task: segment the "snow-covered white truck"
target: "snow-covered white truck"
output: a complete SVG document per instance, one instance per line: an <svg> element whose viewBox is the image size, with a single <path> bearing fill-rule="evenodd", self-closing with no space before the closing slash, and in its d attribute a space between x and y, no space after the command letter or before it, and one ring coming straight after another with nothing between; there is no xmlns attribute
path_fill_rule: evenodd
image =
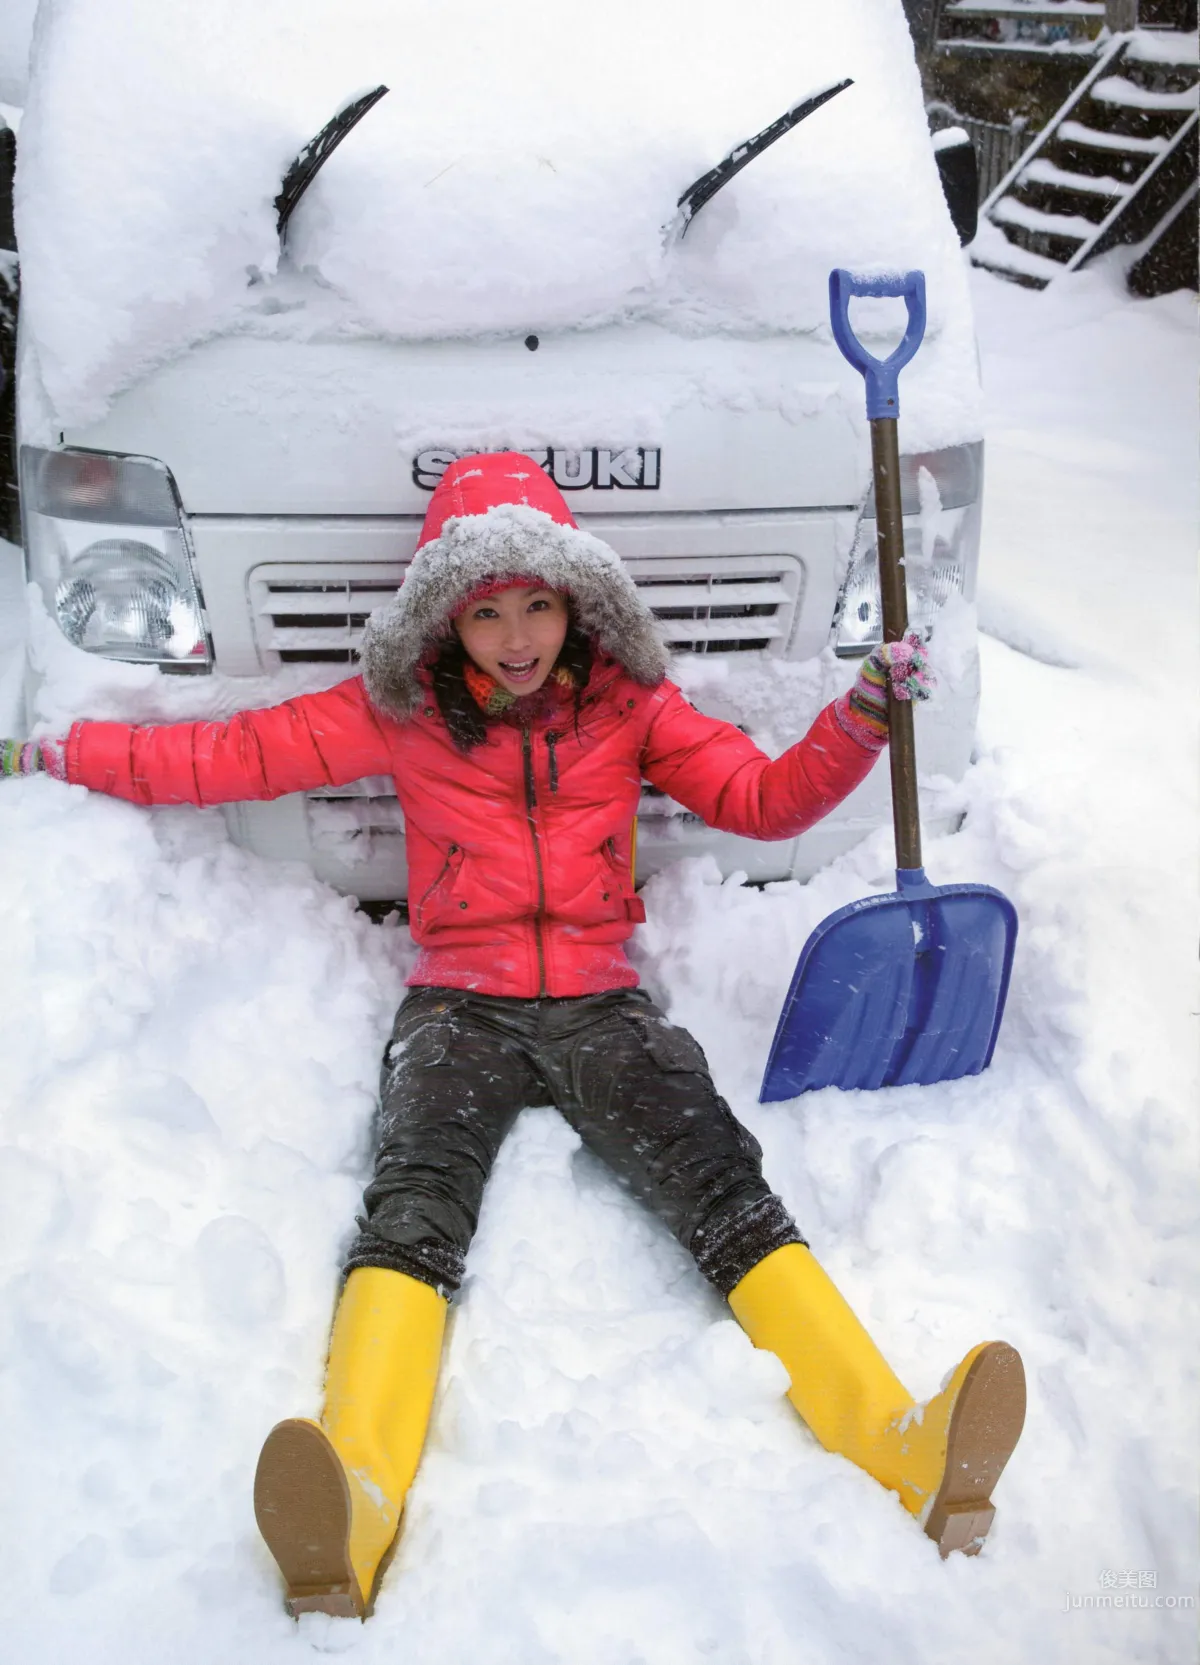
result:
<svg viewBox="0 0 1200 1665"><path fill-rule="evenodd" d="M925 270L931 311L927 344L906 378L904 422L910 611L934 637L942 691L920 722L922 770L957 777L970 757L978 690L973 617L982 476L978 375L967 283L899 0L745 0L735 15L714 0L612 0L602 10L470 0L439 9L414 0L193 1L60 0L41 9L16 176L16 219L22 274L18 399L23 536L32 603L28 718L43 730L86 715L154 720L217 716L352 675L364 619L402 580L430 493L450 459L471 450L521 448L550 470L581 522L617 549L663 623L691 698L777 750L799 734L880 634L862 385L831 343L824 290L830 267ZM405 896L404 828L390 781L227 809L234 838L265 855L303 859L336 886L371 899ZM886 817L886 772L878 770L844 806L799 840L767 846L715 833L648 791L640 814L639 879L679 855L707 851L756 880L805 877ZM391 90L309 146L302 142L367 79ZM750 153L736 145L812 97L813 112ZM858 325L885 338L894 318L878 302Z"/></svg>

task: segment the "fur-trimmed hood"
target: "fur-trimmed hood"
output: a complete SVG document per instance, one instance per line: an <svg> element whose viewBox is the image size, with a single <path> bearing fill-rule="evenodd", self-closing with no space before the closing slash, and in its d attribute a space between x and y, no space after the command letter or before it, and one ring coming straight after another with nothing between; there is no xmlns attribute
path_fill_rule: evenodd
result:
<svg viewBox="0 0 1200 1665"><path fill-rule="evenodd" d="M603 653L617 659L636 682L654 687L666 674L668 658L655 621L619 556L607 544L578 528L558 488L533 460L515 452L468 457L452 465L435 491L428 510L420 544L399 592L368 619L362 650L362 670L369 695L377 706L401 718L411 715L425 699L418 673L436 643L447 635L456 610L489 579L534 577L569 596L575 622Z"/></svg>

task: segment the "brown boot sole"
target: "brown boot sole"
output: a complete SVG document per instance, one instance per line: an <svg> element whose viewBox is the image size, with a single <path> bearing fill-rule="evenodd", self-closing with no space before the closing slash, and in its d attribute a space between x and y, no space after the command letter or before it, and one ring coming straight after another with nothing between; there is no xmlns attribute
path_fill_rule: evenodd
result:
<svg viewBox="0 0 1200 1665"><path fill-rule="evenodd" d="M942 1484L929 1511L924 1530L937 1544L943 1559L956 1550L968 1555L977 1554L996 1514L990 1496L1020 1436L1026 1412L1025 1378L1020 1354L1005 1342L986 1345L972 1364L957 1397L948 1430L947 1457Z"/></svg>
<svg viewBox="0 0 1200 1665"><path fill-rule="evenodd" d="M305 1612L320 1612L334 1616L365 1618L368 1607L351 1565L349 1551L352 1505L348 1483L339 1458L323 1430L312 1422L292 1418L275 1426L262 1448L255 1477L254 1504L258 1526L286 1581L286 1604L293 1617Z"/></svg>

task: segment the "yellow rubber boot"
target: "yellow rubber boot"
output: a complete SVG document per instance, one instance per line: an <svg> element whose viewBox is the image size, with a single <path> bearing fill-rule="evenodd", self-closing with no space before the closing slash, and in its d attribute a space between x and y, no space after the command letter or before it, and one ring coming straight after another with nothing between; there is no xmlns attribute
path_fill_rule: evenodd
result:
<svg viewBox="0 0 1200 1665"><path fill-rule="evenodd" d="M976 1554L995 1514L990 1495L1021 1433L1025 1410L1024 1374L1019 1355L1004 1342L981 1343L962 1360L945 1388L924 1406L917 1406L830 1279L804 1245L789 1244L769 1254L741 1280L728 1297L734 1315L755 1345L778 1355L791 1377L790 1400L822 1445L849 1458L898 1496L906 1509L917 1516L944 1556L955 1550Z"/></svg>
<svg viewBox="0 0 1200 1665"><path fill-rule="evenodd" d="M276 1425L262 1449L255 1479L255 1511L259 1527L287 1582L287 1607L295 1615L308 1610L363 1618L371 1609L380 1566L397 1533L404 1500L418 1467L435 1391L448 1303L432 1287L397 1271L359 1267L347 1279L333 1322L321 1423L295 1418Z"/></svg>

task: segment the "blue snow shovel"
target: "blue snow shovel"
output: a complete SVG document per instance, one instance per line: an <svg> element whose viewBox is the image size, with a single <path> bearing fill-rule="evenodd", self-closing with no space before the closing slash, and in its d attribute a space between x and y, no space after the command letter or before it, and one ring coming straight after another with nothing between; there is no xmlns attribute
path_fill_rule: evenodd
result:
<svg viewBox="0 0 1200 1665"><path fill-rule="evenodd" d="M865 898L836 911L814 930L802 952L777 1025L759 1101L777 1101L831 1085L846 1089L935 1083L981 1072L991 1060L1005 1004L1017 928L1015 908L999 890L979 884L930 885L922 868L912 702L889 699L890 762L897 869L897 892ZM900 640L908 629L898 437L898 372L918 351L925 328L925 284L921 271L883 279L864 279L838 268L829 278L832 330L842 354L864 375L871 435L884 641ZM848 307L854 295L904 298L909 323L902 341L886 361L867 353L850 326Z"/></svg>

